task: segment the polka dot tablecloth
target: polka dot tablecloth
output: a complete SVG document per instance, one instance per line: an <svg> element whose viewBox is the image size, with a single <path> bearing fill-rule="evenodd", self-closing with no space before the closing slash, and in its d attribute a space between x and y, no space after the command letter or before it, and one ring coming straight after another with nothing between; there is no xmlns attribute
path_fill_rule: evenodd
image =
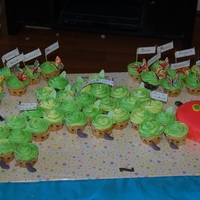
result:
<svg viewBox="0 0 200 200"><path fill-rule="evenodd" d="M89 136L86 138L81 138L75 135L69 133L65 127L61 130L57 132L51 132L49 139L43 142L34 142L39 148L39 159L35 166L37 170L34 174L26 170L17 166L15 159L10 164L10 170L0 169L1 174L0 179L1 182L26 182L39 181L62 180L104 179L111 178L149 177L164 176L195 175L200 175L200 144L187 139L186 143L177 150L174 150L170 148L164 137L159 146L162 150L156 151L149 146L141 142L138 132L132 129L129 123L128 127L123 130L114 130L113 133L114 140L112 141L97 138L92 135L91 127L86 127L85 132ZM19 114L18 105L19 101L26 103L36 103L35 90L40 87L47 86L47 82L41 80L40 84L35 86L29 86L26 94L21 97L14 97L9 95L6 84L3 88L4 95L0 107L0 115L4 117L11 115ZM130 91L140 86L138 83L133 83L129 77L128 73L105 73L108 79L114 78L115 86L123 85L128 87ZM164 107L174 106L174 113L177 108L174 104L178 99L184 103L191 100L197 100L199 97L188 95L184 86L179 97L168 97L168 100ZM71 85L76 82L77 76L81 76L85 81L90 74L66 74ZM119 168L134 168L134 172L120 171ZM158 88L157 91L162 91L162 88ZM2 120L1 124L6 123Z"/></svg>

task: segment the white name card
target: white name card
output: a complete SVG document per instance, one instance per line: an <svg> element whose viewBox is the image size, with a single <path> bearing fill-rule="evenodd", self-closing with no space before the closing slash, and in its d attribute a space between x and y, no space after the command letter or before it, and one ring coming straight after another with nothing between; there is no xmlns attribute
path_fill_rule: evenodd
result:
<svg viewBox="0 0 200 200"><path fill-rule="evenodd" d="M11 58L8 62L7 60L7 64L6 64L8 68L9 68L18 63L24 60L24 54L23 53L17 56L12 59Z"/></svg>
<svg viewBox="0 0 200 200"><path fill-rule="evenodd" d="M180 51L178 51L175 53L175 57L178 58L189 56L195 55L195 48L194 47L192 48Z"/></svg>
<svg viewBox="0 0 200 200"><path fill-rule="evenodd" d="M45 56L49 54L59 48L59 44L58 41L48 47L46 48L45 49Z"/></svg>
<svg viewBox="0 0 200 200"><path fill-rule="evenodd" d="M4 64L4 62L9 60L14 57L19 55L19 52L18 48L15 49L7 53L2 56L2 61Z"/></svg>
<svg viewBox="0 0 200 200"><path fill-rule="evenodd" d="M23 61L25 62L35 58L41 55L42 55L42 54L39 48L35 50L24 55L24 60Z"/></svg>
<svg viewBox="0 0 200 200"><path fill-rule="evenodd" d="M160 52L161 53L169 50L174 48L174 46L173 41L168 43L157 47L157 52Z"/></svg>
<svg viewBox="0 0 200 200"><path fill-rule="evenodd" d="M159 100L165 102L167 102L168 96L168 94L166 93L154 91L151 91L150 96L152 99Z"/></svg>
<svg viewBox="0 0 200 200"><path fill-rule="evenodd" d="M137 50L137 54L152 54L156 52L156 47L154 46L152 47L139 47Z"/></svg>
<svg viewBox="0 0 200 200"><path fill-rule="evenodd" d="M200 60L199 60L197 61L196 62L196 66L200 66Z"/></svg>
<svg viewBox="0 0 200 200"><path fill-rule="evenodd" d="M171 68L172 70L182 68L191 66L190 65L190 60L188 60L186 61L180 62L171 64Z"/></svg>
<svg viewBox="0 0 200 200"><path fill-rule="evenodd" d="M148 60L147 65L148 66L149 66L161 58L161 53L160 52L154 56L150 59Z"/></svg>
<svg viewBox="0 0 200 200"><path fill-rule="evenodd" d="M35 110L37 107L37 103L20 103L19 106L19 110L23 111L28 110Z"/></svg>

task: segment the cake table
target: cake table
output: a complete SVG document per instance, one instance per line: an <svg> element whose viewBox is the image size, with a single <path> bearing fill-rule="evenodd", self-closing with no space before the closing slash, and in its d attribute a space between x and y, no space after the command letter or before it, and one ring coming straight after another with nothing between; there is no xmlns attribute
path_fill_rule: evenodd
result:
<svg viewBox="0 0 200 200"><path fill-rule="evenodd" d="M57 132L51 132L50 137L45 142L34 142L39 148L39 157L35 167L38 171L34 173L28 172L26 169L18 167L14 159L10 164L10 170L0 169L1 174L0 179L2 191L0 194L1 199L6 199L4 195L12 195L12 190L16 192L13 195L20 195L15 189L26 191L25 193L32 199L37 199L36 196L47 195L44 199L50 198L59 194L65 199L64 195L70 199L104 200L107 199L121 199L116 196L119 192L125 193L122 199L130 199L132 194L137 199L159 199L159 196L165 199L162 195L165 190L173 191L184 197L188 195L183 191L189 188L193 190L198 191L196 183L199 181L200 169L200 144L191 140L187 139L186 143L177 150L171 149L165 138L159 143L160 151L156 151L142 142L138 133L129 125L123 130L113 130L114 141L94 137L90 127L86 127L85 132L89 136L86 138L80 138L76 135L70 134L65 127L61 130ZM42 79L39 85L28 86L26 94L20 97L11 97L5 84L3 88L4 96L1 102L0 109L0 115L4 117L20 114L18 107L19 101L26 103L36 103L35 90L40 87L47 86L47 82ZM114 86L126 86L131 91L140 85L131 81L127 72L117 72L115 73L106 73L107 79L114 79ZM176 110L175 101L182 101L183 103L193 100L198 100L200 96L193 96L189 95L184 87L179 97L168 97L168 101L163 105L166 109L171 106ZM66 74L71 85L76 82L77 76L81 76L86 81L91 74ZM120 171L120 168L134 168L134 172ZM9 194L3 188L10 187ZM183 182L187 181L192 182L186 186ZM52 191L51 188L61 187L60 189ZM48 195L44 192L44 188L48 190ZM161 86L156 91L162 91ZM1 120L0 125L6 122ZM184 187L181 190L180 186Z"/></svg>

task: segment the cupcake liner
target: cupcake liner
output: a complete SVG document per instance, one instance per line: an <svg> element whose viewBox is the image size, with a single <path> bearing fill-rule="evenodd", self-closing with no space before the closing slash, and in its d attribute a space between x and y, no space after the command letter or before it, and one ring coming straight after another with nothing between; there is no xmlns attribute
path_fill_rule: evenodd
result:
<svg viewBox="0 0 200 200"><path fill-rule="evenodd" d="M99 138L104 138L104 133L108 133L106 134L111 135L112 134L113 126L111 128L107 129L100 130L95 128L91 123L91 126L94 137L95 136Z"/></svg>
<svg viewBox="0 0 200 200"><path fill-rule="evenodd" d="M129 75L132 81L135 82L141 83L142 82L141 77L141 75L137 75L131 74L129 71Z"/></svg>
<svg viewBox="0 0 200 200"><path fill-rule="evenodd" d="M21 96L25 94L26 92L26 88L27 90L28 85L26 85L20 88L13 88L7 85L9 93L13 96Z"/></svg>
<svg viewBox="0 0 200 200"><path fill-rule="evenodd" d="M84 131L85 127L86 126L70 126L66 125L68 132L73 134L77 134L77 132L78 130L82 132Z"/></svg>
<svg viewBox="0 0 200 200"><path fill-rule="evenodd" d="M181 91L181 89L179 89L171 91L164 88L163 87L163 92L168 94L169 97L176 97L180 95Z"/></svg>
<svg viewBox="0 0 200 200"><path fill-rule="evenodd" d="M5 155L0 155L0 160L2 160L6 163L8 163L12 161L15 157L14 156L14 152L9 152Z"/></svg>
<svg viewBox="0 0 200 200"><path fill-rule="evenodd" d="M162 138L162 134L158 135L148 137L148 138L141 135L140 136L141 139L143 143L144 143L148 145L152 145L152 142L155 142L153 143L157 145L158 144L159 144Z"/></svg>
<svg viewBox="0 0 200 200"><path fill-rule="evenodd" d="M147 89L152 90L156 90L159 86L160 85L153 86L155 85L150 84L147 82L143 81L144 83L144 87Z"/></svg>
<svg viewBox="0 0 200 200"><path fill-rule="evenodd" d="M182 145L186 142L187 134L185 136L181 137L173 137L166 134L164 134L166 138L168 143L170 144L172 142L177 146L181 146Z"/></svg>
<svg viewBox="0 0 200 200"><path fill-rule="evenodd" d="M30 80L29 85L34 85L39 84L39 83L41 79L41 75L37 76L39 77L33 78L28 79Z"/></svg>
<svg viewBox="0 0 200 200"><path fill-rule="evenodd" d="M32 165L30 166L34 166L38 160L38 156L37 158L34 158L28 161L18 160L16 157L16 161L19 166L23 168L26 168L26 164L29 163Z"/></svg>
<svg viewBox="0 0 200 200"><path fill-rule="evenodd" d="M137 131L138 131L140 124L136 124L132 122L131 121L132 127L133 128Z"/></svg>
<svg viewBox="0 0 200 200"><path fill-rule="evenodd" d="M47 81L51 78L55 76L58 76L60 74L60 70L56 71L52 72L54 73L48 74L42 73L42 76L45 81Z"/></svg>
<svg viewBox="0 0 200 200"><path fill-rule="evenodd" d="M64 125L64 121L60 122L62 123L51 123L50 128L49 127L50 131L56 132L54 131L58 131L62 129Z"/></svg>
<svg viewBox="0 0 200 200"><path fill-rule="evenodd" d="M200 95L200 87L194 88L190 87L186 85L186 89L189 94L194 95Z"/></svg>
<svg viewBox="0 0 200 200"><path fill-rule="evenodd" d="M125 120L121 122L115 122L113 128L113 129L120 130L121 130L127 127L129 120L130 119L126 120Z"/></svg>
<svg viewBox="0 0 200 200"><path fill-rule="evenodd" d="M50 129L47 130L47 131L40 133L32 133L33 137L33 139L32 140L36 142L40 142L44 141L48 139L50 134Z"/></svg>
<svg viewBox="0 0 200 200"><path fill-rule="evenodd" d="M92 118L86 118L86 126L91 126L91 122Z"/></svg>

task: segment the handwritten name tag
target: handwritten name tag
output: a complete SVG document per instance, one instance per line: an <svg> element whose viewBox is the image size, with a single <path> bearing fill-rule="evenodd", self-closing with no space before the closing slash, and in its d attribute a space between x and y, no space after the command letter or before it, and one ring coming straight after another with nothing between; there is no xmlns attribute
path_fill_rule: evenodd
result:
<svg viewBox="0 0 200 200"><path fill-rule="evenodd" d="M154 56L150 59L148 60L147 65L148 66L149 66L161 58L161 53L160 52Z"/></svg>
<svg viewBox="0 0 200 200"><path fill-rule="evenodd" d="M196 62L196 66L200 66L200 60L199 60L197 61Z"/></svg>
<svg viewBox="0 0 200 200"><path fill-rule="evenodd" d="M156 52L156 47L154 46L152 47L139 47L137 50L137 54L151 54Z"/></svg>
<svg viewBox="0 0 200 200"><path fill-rule="evenodd" d="M162 92L152 91L151 90L150 97L153 99L162 101L167 102L168 96L168 94Z"/></svg>
<svg viewBox="0 0 200 200"><path fill-rule="evenodd" d="M35 50L24 55L24 60L23 61L25 62L35 58L41 55L42 55L42 54L39 48Z"/></svg>
<svg viewBox="0 0 200 200"><path fill-rule="evenodd" d="M7 53L2 56L2 61L4 64L4 62L9 60L14 57L19 55L19 52L18 48L15 49Z"/></svg>
<svg viewBox="0 0 200 200"><path fill-rule="evenodd" d="M175 57L178 58L189 56L195 55L195 48L189 48L191 49L181 50L183 51L178 51L175 53Z"/></svg>
<svg viewBox="0 0 200 200"><path fill-rule="evenodd" d="M7 60L7 64L6 64L8 68L9 68L18 63L24 60L24 54L23 53L17 56L12 59L11 58L8 62Z"/></svg>
<svg viewBox="0 0 200 200"><path fill-rule="evenodd" d="M49 54L59 48L59 44L58 41L48 47L46 48L45 49L45 56Z"/></svg>
<svg viewBox="0 0 200 200"><path fill-rule="evenodd" d="M173 41L172 42L162 45L157 48L157 52L160 52L161 53L169 50L174 48Z"/></svg>
<svg viewBox="0 0 200 200"><path fill-rule="evenodd" d="M190 60L188 60L186 61L180 62L171 64L171 68L172 70L182 68L191 66L190 65Z"/></svg>
<svg viewBox="0 0 200 200"><path fill-rule="evenodd" d="M37 103L20 103L19 106L19 110L23 111L28 110L35 110L37 107Z"/></svg>

